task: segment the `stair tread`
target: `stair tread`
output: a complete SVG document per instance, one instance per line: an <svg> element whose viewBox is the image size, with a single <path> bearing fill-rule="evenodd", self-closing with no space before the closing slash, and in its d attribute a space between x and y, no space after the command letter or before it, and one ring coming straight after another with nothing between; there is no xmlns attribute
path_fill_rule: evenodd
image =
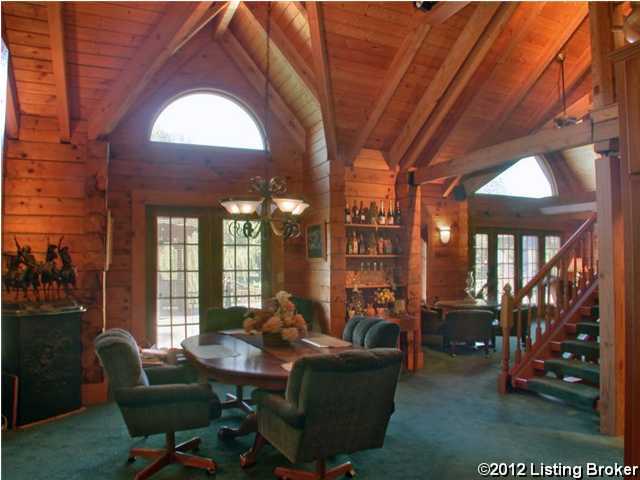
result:
<svg viewBox="0 0 640 480"><path fill-rule="evenodd" d="M536 392L556 397L570 402L583 407L593 408L597 399L599 398L599 389L592 386L580 383L569 383L558 379L547 377L536 377L527 380L527 389Z"/></svg>
<svg viewBox="0 0 640 480"><path fill-rule="evenodd" d="M583 325L588 326L599 327L600 325L600 323L595 321L581 321L576 323L578 324L576 325Z"/></svg>
<svg viewBox="0 0 640 480"><path fill-rule="evenodd" d="M566 340L562 341L563 346L564 345L568 345L582 347L597 350L599 350L599 343L595 341L588 341L580 340L574 339L576 340Z"/></svg>
<svg viewBox="0 0 640 480"><path fill-rule="evenodd" d="M552 371L555 367L559 367L564 375L568 375L575 376L594 383L599 383L600 369L598 364L583 362L576 360L571 360L560 358L552 358L544 361L545 367L545 371Z"/></svg>

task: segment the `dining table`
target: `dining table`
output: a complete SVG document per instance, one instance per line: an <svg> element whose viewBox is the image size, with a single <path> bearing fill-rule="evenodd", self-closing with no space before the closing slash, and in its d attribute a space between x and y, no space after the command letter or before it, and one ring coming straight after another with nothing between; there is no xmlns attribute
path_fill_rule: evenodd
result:
<svg viewBox="0 0 640 480"><path fill-rule="evenodd" d="M181 343L185 355L198 371L202 381L215 380L221 383L239 386L251 386L267 390L284 392L293 363L303 357L333 353L362 348L327 335L315 333L310 333L308 337L277 346L265 345L262 335L248 334L242 330L230 330L214 333L206 333L186 338ZM223 426L218 431L219 438L226 440L257 432L257 421L255 413L249 413L238 428ZM241 456L241 462L245 467L256 461L250 451ZM308 341L318 344L335 344L341 346L316 346Z"/></svg>

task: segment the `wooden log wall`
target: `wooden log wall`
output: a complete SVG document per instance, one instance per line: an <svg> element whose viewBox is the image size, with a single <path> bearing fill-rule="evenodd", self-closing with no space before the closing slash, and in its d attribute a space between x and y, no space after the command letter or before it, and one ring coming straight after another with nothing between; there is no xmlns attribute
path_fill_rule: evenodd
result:
<svg viewBox="0 0 640 480"><path fill-rule="evenodd" d="M468 234L468 206L466 201L458 202L450 198L446 199L442 198L442 187L438 185L423 185L421 190L422 226L422 235L427 241L427 302L432 303L437 299L448 299L463 298L466 278L469 267ZM441 243L438 229L444 226L451 226L451 240L446 246Z"/></svg>
<svg viewBox="0 0 640 480"><path fill-rule="evenodd" d="M267 176L279 175L287 177L290 193L302 194L301 172L303 154L271 113L271 142L272 163L263 152L201 146L155 143L147 141L154 117L169 100L183 92L196 89L217 89L235 96L245 103L263 120L262 109L263 101L219 45L211 43L178 68L168 80L142 102L111 136L109 207L113 217L113 263L108 275L108 293L109 303L108 326L127 328L140 340L153 340L147 338L144 299L144 265L140 256L144 257L145 222L139 220L147 204L154 204L183 206L218 206L218 201L225 197L248 193L248 179L255 175ZM298 293L296 286L301 276L302 252L301 243L283 255L282 243L276 240L272 257L273 289L286 288ZM166 68L175 68L170 62Z"/></svg>

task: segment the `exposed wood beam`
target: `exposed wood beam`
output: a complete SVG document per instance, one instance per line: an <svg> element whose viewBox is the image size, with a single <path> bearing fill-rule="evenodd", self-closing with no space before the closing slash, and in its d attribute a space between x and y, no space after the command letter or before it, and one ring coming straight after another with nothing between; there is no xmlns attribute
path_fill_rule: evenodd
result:
<svg viewBox="0 0 640 480"><path fill-rule="evenodd" d="M224 11L214 19L214 24L212 30L212 35L214 40L219 40L226 32L240 4L239 0L232 1L226 2L226 6Z"/></svg>
<svg viewBox="0 0 640 480"><path fill-rule="evenodd" d="M18 139L19 135L20 119L20 110L12 65L11 64L11 57L9 60L7 67L7 89L6 108L5 133L9 139Z"/></svg>
<svg viewBox="0 0 640 480"><path fill-rule="evenodd" d="M226 8L227 4L221 4L213 5L213 2L173 2L168 5L162 18L116 79L105 97L92 114L89 120L89 138L94 139L108 135L117 125L144 90L153 76L178 49L210 21L215 16Z"/></svg>
<svg viewBox="0 0 640 480"><path fill-rule="evenodd" d="M239 69L262 98L265 94L265 76L244 48L232 33L229 31L221 38L221 43L230 58L235 62ZM271 87L269 91L270 108L301 149L306 149L306 134L304 128L278 92Z"/></svg>
<svg viewBox="0 0 640 480"><path fill-rule="evenodd" d="M477 5L474 13L459 36L433 79L429 84L412 113L392 145L389 154L393 166L399 165L401 159L410 146L444 94L457 73L476 44L499 7L499 3L492 2Z"/></svg>
<svg viewBox="0 0 640 480"><path fill-rule="evenodd" d="M503 65L515 60L513 57L524 38L531 33L546 2L522 2L509 20L509 27L503 34L499 36L491 47L492 54L488 54L482 65L468 82L466 87L444 117L426 145L416 163L423 161L428 164L437 157L442 147L456 130L457 123L467 115L467 111L475 107L474 103L475 97L485 91L487 85L491 85L495 81ZM471 149L477 149L484 145L474 145Z"/></svg>
<svg viewBox="0 0 640 480"><path fill-rule="evenodd" d="M71 138L71 125L69 101L69 94L66 67L66 58L64 40L64 24L62 14L62 2L49 2L47 4L49 35L50 39L52 67L53 71L56 89L56 103L58 115L57 114L60 136L61 142L70 142Z"/></svg>
<svg viewBox="0 0 640 480"><path fill-rule="evenodd" d="M471 2L457 1L440 1L435 4L430 11L424 13L424 21L431 25L436 25L441 24L467 6Z"/></svg>
<svg viewBox="0 0 640 480"><path fill-rule="evenodd" d="M271 48L278 50L281 54L289 63L300 79L315 98L319 98L315 77L312 66L308 64L306 60L280 28L275 21L271 20ZM253 31L260 32L260 35L266 35L266 18L261 15L256 15L244 2L240 7L240 12L243 14L248 26ZM257 1L254 5L260 5ZM264 11L266 17L266 9Z"/></svg>
<svg viewBox="0 0 640 480"><path fill-rule="evenodd" d="M406 72L412 63L417 53L421 47L427 35L431 29L431 25L427 23L421 23L410 33L405 38L395 55L387 71L380 87L376 95L377 99L375 103L367 113L365 123L358 131L352 144L346 154L345 160L348 164L352 164L374 129L378 123Z"/></svg>
<svg viewBox="0 0 640 480"><path fill-rule="evenodd" d="M588 8L586 3L577 5L573 10L574 14L569 23L565 25L560 35L554 36L552 42L546 46L539 56L535 69L526 76L523 82L518 85L511 88L509 97L502 107L500 115L495 121L491 123L493 133L484 137L492 144L491 139L497 141L504 139L505 131L505 124L517 108L526 98L537 83L540 78L553 62L557 60L558 55L586 19L588 14Z"/></svg>
<svg viewBox="0 0 640 480"><path fill-rule="evenodd" d="M434 104L430 107L429 118L422 116L427 122L422 131L418 130L425 123L420 121L420 127L415 131L420 133L413 146L402 163L402 168L406 170L415 164L419 155L437 132L447 115L469 83L491 49L495 42L507 25L511 17L517 8L517 3L504 3L498 10L473 49L468 55L460 71L444 94L432 100ZM391 159L398 163L402 157L401 151L405 151L409 144L404 147L404 140L396 146L396 155ZM487 8L484 4L480 6ZM450 61L448 56L446 61Z"/></svg>
<svg viewBox="0 0 640 480"><path fill-rule="evenodd" d="M311 48L315 71L315 75L318 86L318 90L327 147L330 160L340 160L338 148L334 105L328 54L327 50L323 11L323 3L314 1L307 4L307 10L311 39Z"/></svg>
<svg viewBox="0 0 640 480"><path fill-rule="evenodd" d="M444 189L442 196L445 199L449 197L455 188L459 185L462 178L462 177L463 176L459 175L458 176L451 178L448 182L448 183Z"/></svg>
<svg viewBox="0 0 640 480"><path fill-rule="evenodd" d="M483 148L454 159L417 169L415 175L415 181L419 184L459 175L469 174L500 166L504 164L527 156L538 155L594 143L618 137L618 119L612 108L593 113L593 119L588 119L579 124L559 129L550 129L538 132L534 134Z"/></svg>

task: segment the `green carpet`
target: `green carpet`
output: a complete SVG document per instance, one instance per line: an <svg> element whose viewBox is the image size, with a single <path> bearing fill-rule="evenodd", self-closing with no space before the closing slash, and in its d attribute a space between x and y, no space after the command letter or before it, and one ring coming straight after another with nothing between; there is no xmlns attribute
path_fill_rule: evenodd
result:
<svg viewBox="0 0 640 480"><path fill-rule="evenodd" d="M481 479L476 472L478 462L560 462L565 465L584 465L587 461L602 464L621 463L623 454L621 440L602 436L598 432L598 417L527 393L499 396L495 390L500 357L497 353L487 360L482 353L462 352L454 359L440 352L426 350L424 370L414 375L403 374L396 397L396 411L392 417L383 449L357 453L350 456L361 479ZM162 435L146 439L130 439L116 405L109 404L87 409L82 413L22 431L5 433L2 437L2 478L14 480L27 479L130 479L147 463L144 459L130 465L126 463L128 448L134 445L162 446ZM229 410L207 429L178 433L178 442L198 434L204 439L199 454L213 457L220 465L217 479L272 478L273 467L289 463L271 447L265 447L256 466L243 472L238 465L238 455L250 446L253 438L247 437L237 441L222 442L217 439L216 430L222 424L238 424L241 419ZM159 479L209 478L206 473L177 466L167 467L153 478ZM345 455L332 460L332 464L346 460ZM219 395L225 390L216 385Z"/></svg>

